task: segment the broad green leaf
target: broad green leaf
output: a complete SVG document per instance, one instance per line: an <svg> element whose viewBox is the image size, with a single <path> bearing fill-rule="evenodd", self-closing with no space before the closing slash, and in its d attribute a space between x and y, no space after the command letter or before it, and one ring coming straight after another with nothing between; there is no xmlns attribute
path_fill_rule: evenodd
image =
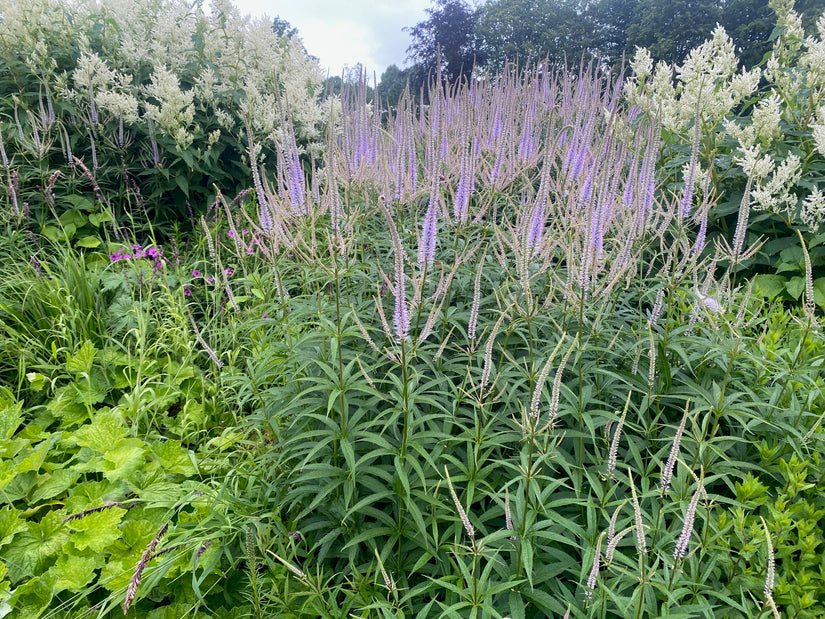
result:
<svg viewBox="0 0 825 619"><path fill-rule="evenodd" d="M763 274L754 276L753 281L753 292L758 296L765 297L771 299L775 298L783 293L785 289L786 278L777 275Z"/></svg>
<svg viewBox="0 0 825 619"><path fill-rule="evenodd" d="M8 601L9 605L14 609L14 617L36 618L42 616L52 599L52 592L53 586L51 576L44 576L31 579L21 584L13 591L12 595Z"/></svg>
<svg viewBox="0 0 825 619"><path fill-rule="evenodd" d="M64 493L76 482L80 475L79 473L70 469L58 469L48 473L44 474L38 477L37 484L37 488L31 496L31 502L34 503L55 497Z"/></svg>
<svg viewBox="0 0 825 619"><path fill-rule="evenodd" d="M78 550L90 549L95 552L103 552L121 536L118 526L127 510L117 507L111 508L89 514L81 518L71 521L67 524L73 531L69 538Z"/></svg>
<svg viewBox="0 0 825 619"><path fill-rule="evenodd" d="M104 453L104 458L106 462L104 469L104 476L111 481L132 481L134 474L146 461L145 455L146 445L140 439L132 438L119 439L109 450Z"/></svg>
<svg viewBox="0 0 825 619"><path fill-rule="evenodd" d="M111 220L110 214L103 212L105 213L93 213L89 215L89 221L94 227L98 227L102 223L107 222Z"/></svg>
<svg viewBox="0 0 825 619"><path fill-rule="evenodd" d="M77 241L77 246L85 248L94 248L98 247L101 243L101 239L91 236L86 236Z"/></svg>
<svg viewBox="0 0 825 619"><path fill-rule="evenodd" d="M89 373L95 358L97 350L91 342L86 340L78 352L73 355L68 355L66 366L66 371L74 373Z"/></svg>
<svg viewBox="0 0 825 619"><path fill-rule="evenodd" d="M49 512L39 523L33 522L27 523L26 529L15 536L11 543L3 548L3 559L6 563L9 570L10 579L13 583L42 574L45 570L52 557L59 556L62 552L63 544L68 541L69 536L65 526L62 522L64 516L57 512Z"/></svg>
<svg viewBox="0 0 825 619"><path fill-rule="evenodd" d="M73 398L75 402L85 405L87 407L91 407L104 401L107 394L107 390L92 374L88 380L84 378L80 377L71 385L73 393Z"/></svg>
<svg viewBox="0 0 825 619"><path fill-rule="evenodd" d="M103 453L109 450L119 440L127 435L127 429L123 426L123 422L116 416L99 413L94 418L91 424L87 424L76 430L70 440L82 447L88 447L98 452Z"/></svg>
<svg viewBox="0 0 825 619"><path fill-rule="evenodd" d="M175 473L189 476L195 474L195 470L187 450L182 447L179 441L169 440L155 443L151 447L151 451L157 458L163 469L168 473Z"/></svg>
<svg viewBox="0 0 825 619"><path fill-rule="evenodd" d="M0 490L2 490L10 483L14 480L16 473L16 466L14 462L10 460L0 461Z"/></svg>
<svg viewBox="0 0 825 619"><path fill-rule="evenodd" d="M801 276L797 276L790 279L785 285L786 291L795 299L799 299L803 292L805 288L805 278Z"/></svg>
<svg viewBox="0 0 825 619"><path fill-rule="evenodd" d="M0 548L10 542L15 534L26 530L26 522L20 516L20 511L11 506L5 506L0 509Z"/></svg>
<svg viewBox="0 0 825 619"><path fill-rule="evenodd" d="M5 399L0 399L0 439L10 439L22 422L22 403L13 402Z"/></svg>
<svg viewBox="0 0 825 619"><path fill-rule="evenodd" d="M49 453L50 448L53 440L41 442L36 448L30 450L28 454L21 459L17 464L15 473L19 474L31 471L38 472Z"/></svg>
<svg viewBox="0 0 825 619"><path fill-rule="evenodd" d="M84 591L86 587L95 577L95 570L103 564L93 557L87 557L71 554L60 556L55 564L49 570L49 574L54 578L53 593L57 593L65 590L76 593Z"/></svg>

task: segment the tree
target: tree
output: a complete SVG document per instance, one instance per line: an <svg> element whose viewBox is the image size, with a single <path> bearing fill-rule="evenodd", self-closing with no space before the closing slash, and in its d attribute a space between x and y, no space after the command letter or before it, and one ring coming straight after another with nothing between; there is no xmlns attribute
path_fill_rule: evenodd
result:
<svg viewBox="0 0 825 619"><path fill-rule="evenodd" d="M413 41L407 51L408 59L413 60L415 64L428 70L437 68L440 60L440 69L448 80L456 80L460 75L470 73L475 63L484 61L479 57L475 33L476 13L465 0L434 0L435 6L427 9L428 19L410 28L405 29L410 35Z"/></svg>
<svg viewBox="0 0 825 619"><path fill-rule="evenodd" d="M771 34L776 22L776 16L770 8L767 0L728 0L722 12L720 23L726 30L733 40L741 66L750 68L760 63L766 53L772 49Z"/></svg>
<svg viewBox="0 0 825 619"><path fill-rule="evenodd" d="M584 0L488 0L481 8L476 32L481 46L488 61L488 69L500 70L506 60L541 60L547 57L552 63L577 62L581 56L591 50L593 40L594 28Z"/></svg>
<svg viewBox="0 0 825 619"><path fill-rule="evenodd" d="M398 102L407 85L408 81L407 71L400 69L397 65L393 64L388 66L381 76L378 86L378 91L384 105L394 107Z"/></svg>
<svg viewBox="0 0 825 619"><path fill-rule="evenodd" d="M619 64L623 56L632 56L634 50L628 48L627 28L633 22L637 14L641 0L601 0L589 6L589 16L593 26L593 38L591 42L591 52L606 64L615 66Z"/></svg>
<svg viewBox="0 0 825 619"><path fill-rule="evenodd" d="M272 30L282 38L291 38L299 33L296 27L292 26L290 22L277 15L273 20Z"/></svg>
<svg viewBox="0 0 825 619"><path fill-rule="evenodd" d="M628 52L638 47L647 47L654 59L674 63L681 63L690 51L708 39L722 16L722 3L717 0L643 0L639 3L636 13L636 18L627 26L627 40Z"/></svg>

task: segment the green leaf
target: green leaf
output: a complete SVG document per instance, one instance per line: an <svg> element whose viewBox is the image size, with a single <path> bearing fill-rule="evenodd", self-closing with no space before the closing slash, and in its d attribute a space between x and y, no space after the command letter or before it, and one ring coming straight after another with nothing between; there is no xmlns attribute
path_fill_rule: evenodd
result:
<svg viewBox="0 0 825 619"><path fill-rule="evenodd" d="M112 217L106 212L100 213L94 213L89 215L89 221L94 227L98 227L102 223L106 222L111 221Z"/></svg>
<svg viewBox="0 0 825 619"><path fill-rule="evenodd" d="M38 472L40 468L48 455L52 442L52 440L41 442L36 448L30 450L29 454L22 458L17 464L15 471L17 475L31 471Z"/></svg>
<svg viewBox="0 0 825 619"><path fill-rule="evenodd" d="M132 438L125 438L119 440L111 449L105 452L104 457L106 463L104 467L104 476L111 481L133 481L134 473L146 462L145 453L146 445L140 439Z"/></svg>
<svg viewBox="0 0 825 619"><path fill-rule="evenodd" d="M100 453L108 451L117 441L126 436L127 431L122 422L118 417L99 412L94 418L91 424L87 424L76 430L70 440L82 447L88 447Z"/></svg>
<svg viewBox="0 0 825 619"><path fill-rule="evenodd" d="M814 302L821 307L825 308L825 277L815 279L813 282L814 294Z"/></svg>
<svg viewBox="0 0 825 619"><path fill-rule="evenodd" d="M118 507L112 507L105 510L89 514L79 519L70 521L68 525L73 531L69 539L78 550L90 549L94 552L103 552L121 536L118 527L126 510Z"/></svg>
<svg viewBox="0 0 825 619"><path fill-rule="evenodd" d="M94 557L87 557L71 554L61 556L48 572L54 578L53 593L57 593L61 591L67 591L78 593L85 590L87 585L95 578L95 570L102 565Z"/></svg>
<svg viewBox="0 0 825 619"><path fill-rule="evenodd" d="M17 587L12 594L9 603L16 612L15 617L29 617L33 618L40 617L44 612L52 600L52 586L50 577L33 578L22 584Z"/></svg>
<svg viewBox="0 0 825 619"><path fill-rule="evenodd" d="M769 299L773 299L783 294L785 290L786 278L777 275L767 274L758 274L753 279L753 291L755 295Z"/></svg>
<svg viewBox="0 0 825 619"><path fill-rule="evenodd" d="M66 366L66 371L74 373L88 373L92 366L97 350L93 344L87 340L83 344L78 352L74 355L68 355Z"/></svg>
<svg viewBox="0 0 825 619"><path fill-rule="evenodd" d="M157 458L162 468L168 473L175 473L190 476L196 472L188 451L182 447L179 441L170 440L156 443L151 446L151 451Z"/></svg>
<svg viewBox="0 0 825 619"><path fill-rule="evenodd" d="M188 182L186 178L179 174L179 175L175 176L175 181L178 186L185 194L189 195L189 187Z"/></svg>
<svg viewBox="0 0 825 619"><path fill-rule="evenodd" d="M101 243L100 239L92 236L86 236L76 242L77 246L85 248L94 248L98 247Z"/></svg>
<svg viewBox="0 0 825 619"><path fill-rule="evenodd" d="M81 474L71 469L58 469L52 472L41 475L38 479L38 485L31 497L31 502L35 503L64 494L71 487L72 487L80 476Z"/></svg>
<svg viewBox="0 0 825 619"><path fill-rule="evenodd" d="M799 299L803 292L805 288L805 278L801 276L797 276L790 279L785 285L786 291L795 299Z"/></svg>
<svg viewBox="0 0 825 619"><path fill-rule="evenodd" d="M22 403L13 402L5 399L0 399L0 439L10 439L22 422Z"/></svg>
<svg viewBox="0 0 825 619"><path fill-rule="evenodd" d="M0 548L10 542L15 534L26 530L26 522L19 516L23 513L11 506L6 506L0 509Z"/></svg>

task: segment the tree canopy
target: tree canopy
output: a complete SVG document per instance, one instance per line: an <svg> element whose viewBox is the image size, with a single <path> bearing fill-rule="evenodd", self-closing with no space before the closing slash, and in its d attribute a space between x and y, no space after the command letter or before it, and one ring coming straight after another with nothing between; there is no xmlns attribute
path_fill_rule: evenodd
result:
<svg viewBox="0 0 825 619"><path fill-rule="evenodd" d="M392 83L392 94L401 91L399 84L408 82L415 92L433 71L439 68L445 78L452 80L474 68L490 72L498 71L508 60L522 63L546 59L555 64L576 63L583 59L593 59L605 67L619 67L623 58L633 56L636 46L648 48L653 58L673 63L681 62L689 51L708 38L717 23L723 25L734 42L741 63L746 66L757 65L770 49L775 17L768 0L480 0L473 6L466 0L433 0L433 6L427 10L427 19L407 29L413 39L407 54L413 66L386 72L387 84L382 80L382 90L388 94ZM795 5L807 28L811 28L825 9L825 0L799 0Z"/></svg>

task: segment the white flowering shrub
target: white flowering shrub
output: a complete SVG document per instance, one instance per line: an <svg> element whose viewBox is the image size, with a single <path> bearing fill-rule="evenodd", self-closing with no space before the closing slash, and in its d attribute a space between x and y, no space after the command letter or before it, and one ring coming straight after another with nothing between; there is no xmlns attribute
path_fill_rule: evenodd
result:
<svg viewBox="0 0 825 619"><path fill-rule="evenodd" d="M302 146L324 142L319 131L327 107L318 103L323 76L316 61L310 58L297 38L282 38L273 31L270 20L245 18L229 0L216 0L208 7L181 0L78 0L14 0L4 8L0 22L0 131L7 188L18 203L37 204L36 186L55 169L64 169L64 178L72 180L74 156L83 161L101 185L120 189L119 202L144 203L157 214L174 207L173 214L181 215L187 203L195 210L204 210L214 197L213 183L229 193L250 184L248 149L250 138L258 145L257 164L262 165L273 144L270 138L281 139L286 121L294 125L294 137ZM18 185L10 189L12 172Z"/></svg>
<svg viewBox="0 0 825 619"><path fill-rule="evenodd" d="M692 51L681 66L672 67L660 62L655 68L646 49L638 49L623 89L628 103L658 118L663 127L665 169L672 169L668 186L671 191L694 196L706 191L717 203L709 212L710 225L721 231L742 222L748 225L748 244L755 247L760 238L768 242L745 266L764 274L774 293L783 287L783 293L799 299L805 276L798 230L802 231L805 244L813 248L814 276L820 275L819 286L825 295L825 279L816 270L825 262L821 246L825 207L821 186L825 183L825 13L816 23L816 32L806 35L792 0L770 0L777 19L776 37L770 57L765 59L764 68L739 68L733 44L721 25L707 42ZM780 277L778 273L798 270L798 277ZM758 213L748 221L747 210ZM693 214L698 225L700 213Z"/></svg>

